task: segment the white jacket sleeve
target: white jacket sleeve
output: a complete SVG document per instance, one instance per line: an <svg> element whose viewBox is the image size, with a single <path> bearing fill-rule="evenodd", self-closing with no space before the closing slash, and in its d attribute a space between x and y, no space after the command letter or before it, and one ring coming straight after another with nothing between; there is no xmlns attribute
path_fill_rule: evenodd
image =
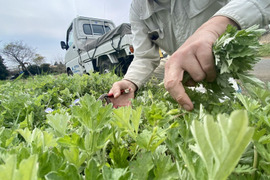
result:
<svg viewBox="0 0 270 180"><path fill-rule="evenodd" d="M135 50L134 54L134 58L125 76L124 75L124 79L128 80L134 83L138 86L138 88L142 86L151 76L154 69L160 64L159 48L157 45L152 42L148 36L148 29L144 23L140 18L137 12L136 13L132 6L131 5L130 14L130 20L133 37L133 45Z"/></svg>
<svg viewBox="0 0 270 180"><path fill-rule="evenodd" d="M219 10L214 16L216 16L220 15L225 16L233 20L239 25L241 29L245 29L253 25L258 24L262 27L266 25L270 24L270 0L231 0L228 4Z"/></svg>

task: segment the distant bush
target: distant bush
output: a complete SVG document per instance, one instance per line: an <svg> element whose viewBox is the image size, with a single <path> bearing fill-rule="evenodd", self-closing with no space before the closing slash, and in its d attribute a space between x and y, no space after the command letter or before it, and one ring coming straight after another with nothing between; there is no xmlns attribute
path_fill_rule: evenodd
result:
<svg viewBox="0 0 270 180"><path fill-rule="evenodd" d="M7 79L8 75L9 75L9 71L8 71L6 66L5 66L3 62L4 60L0 55L0 80L3 80Z"/></svg>
<svg viewBox="0 0 270 180"><path fill-rule="evenodd" d="M44 63L46 64L43 64L40 66L42 73L46 73L47 74L51 71L50 64Z"/></svg>

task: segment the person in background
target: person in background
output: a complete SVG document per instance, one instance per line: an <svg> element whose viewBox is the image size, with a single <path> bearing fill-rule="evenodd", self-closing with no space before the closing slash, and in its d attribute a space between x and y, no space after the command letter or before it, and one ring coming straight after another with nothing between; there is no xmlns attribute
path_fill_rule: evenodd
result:
<svg viewBox="0 0 270 180"><path fill-rule="evenodd" d="M189 97L185 92L182 81L184 70L190 74L191 79L187 81L185 85L192 85L203 80L214 81L216 77L216 73L212 51L212 45L226 29L227 25L231 24L239 29L245 29L253 25L258 24L262 27L270 23L270 0L169 0L133 0L130 9L130 20L133 37L134 59L127 72L122 80L114 83L108 95L113 95L112 102L115 107L131 105L130 98L134 98L134 92L149 80L154 71L159 65L160 61L159 50L160 48L170 55L170 58L165 62L164 83L166 89L175 100L185 109L189 111L193 109L193 105ZM130 89L130 92L126 94L120 93L125 89Z"/></svg>

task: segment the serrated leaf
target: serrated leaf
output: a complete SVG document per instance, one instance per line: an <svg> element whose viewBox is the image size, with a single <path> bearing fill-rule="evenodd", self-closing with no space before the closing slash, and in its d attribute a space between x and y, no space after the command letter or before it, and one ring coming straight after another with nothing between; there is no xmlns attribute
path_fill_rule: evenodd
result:
<svg viewBox="0 0 270 180"><path fill-rule="evenodd" d="M159 145L166 140L166 130L160 129L162 128L155 127L152 132L146 129L141 132L137 137L136 142L140 147L149 151L150 151L154 152Z"/></svg>
<svg viewBox="0 0 270 180"><path fill-rule="evenodd" d="M57 143L64 147L74 147L79 146L82 140L80 136L76 133L72 133L70 137L70 135L66 135L62 137L57 140Z"/></svg>
<svg viewBox="0 0 270 180"><path fill-rule="evenodd" d="M135 109L137 110L132 110L132 115L131 119L132 125L134 129L136 134L138 134L141 117L142 111L142 106L140 106Z"/></svg>
<svg viewBox="0 0 270 180"><path fill-rule="evenodd" d="M59 136L63 136L67 133L66 132L67 129L68 123L70 120L71 116L66 113L67 114L61 114L55 113L57 114L52 115L54 114L49 114L47 115L48 123L56 132L56 135Z"/></svg>
<svg viewBox="0 0 270 180"><path fill-rule="evenodd" d="M87 164L87 166L85 170L85 180L101 180L102 178L102 174L101 174L96 162L94 159L91 159Z"/></svg>
<svg viewBox="0 0 270 180"><path fill-rule="evenodd" d="M69 149L65 149L64 148L63 153L68 162L75 165L78 170L79 168L86 159L88 157L86 153L82 152L80 152L78 148L74 147L70 147Z"/></svg>
<svg viewBox="0 0 270 180"><path fill-rule="evenodd" d="M102 102L100 101L96 101L96 99L88 94L87 93L84 97L80 98L80 106L73 106L72 109L73 114L76 116L83 126L84 125L88 130L93 131L97 131L102 129L110 120L110 116L112 109L112 105L110 104L106 106L102 106Z"/></svg>
<svg viewBox="0 0 270 180"><path fill-rule="evenodd" d="M126 168L128 166L128 162L127 157L128 159L129 154L128 150L124 147L118 147L114 146L109 154L109 158L110 157L112 161L114 166L117 168Z"/></svg>
<svg viewBox="0 0 270 180"><path fill-rule="evenodd" d="M265 83L259 79L253 76L249 75L249 76L242 74L239 73L238 76L241 81L242 82L246 84L248 84L246 83L252 84L261 88L264 88L265 87Z"/></svg>
<svg viewBox="0 0 270 180"><path fill-rule="evenodd" d="M208 174L209 180L221 179L219 180L225 179L228 177L235 167L246 147L250 141L252 137L254 130L253 128L248 127L248 119L246 111L235 111L231 113L230 118L223 115L218 115L218 122L214 122L213 116L205 116L203 124L197 121L193 121L191 128L192 133L196 142L195 146L191 146L191 149L199 155L202 159L206 167Z"/></svg>
<svg viewBox="0 0 270 180"><path fill-rule="evenodd" d="M155 179L158 180L166 180L179 179L177 170L176 165L177 164L173 163L170 156L165 156L164 154L160 154L154 158L154 162L155 166L154 171Z"/></svg>
<svg viewBox="0 0 270 180"><path fill-rule="evenodd" d="M217 73L217 77L216 81L210 83L208 82L202 82L202 84L207 91L210 97L217 97L213 99L216 101L225 96L233 99L233 87L228 80L231 78L239 79L245 83L251 83L256 84L259 86L263 86L262 82L259 81L254 78L246 76L247 73L253 69L253 67L259 60L257 52L260 46L259 38L262 34L263 30L259 30L257 25L249 28L248 29L238 30L233 26L229 25L226 30L225 33L220 36L213 46L213 54L214 54Z"/></svg>
<svg viewBox="0 0 270 180"><path fill-rule="evenodd" d="M82 179L79 174L77 169L76 168L73 164L68 164L64 170L54 171L51 172L45 176L45 179L48 180L80 180Z"/></svg>
<svg viewBox="0 0 270 180"><path fill-rule="evenodd" d="M137 156L137 160L133 161L130 162L130 170L133 174L133 179L136 180L147 180L149 175L150 170L154 167L153 161L152 159L151 152L147 152L145 153L139 153Z"/></svg>
<svg viewBox="0 0 270 180"><path fill-rule="evenodd" d="M38 171L39 177L45 177L45 175L52 171L57 171L61 166L64 162L63 161L63 157L59 154L57 154L57 150L56 152L54 148L54 150L45 152L40 156L38 160L39 164L39 173Z"/></svg>
<svg viewBox="0 0 270 180"><path fill-rule="evenodd" d="M106 180L119 180L126 175L127 171L127 169L123 169L119 168L113 169L106 166L104 166L102 170L103 171L102 176L103 174L103 179Z"/></svg>
<svg viewBox="0 0 270 180"><path fill-rule="evenodd" d="M139 127L142 110L142 107L138 107L134 110L133 111L132 107L120 107L122 108L115 109L113 110L114 116L112 123L116 126L123 132L127 133L135 140L137 136Z"/></svg>

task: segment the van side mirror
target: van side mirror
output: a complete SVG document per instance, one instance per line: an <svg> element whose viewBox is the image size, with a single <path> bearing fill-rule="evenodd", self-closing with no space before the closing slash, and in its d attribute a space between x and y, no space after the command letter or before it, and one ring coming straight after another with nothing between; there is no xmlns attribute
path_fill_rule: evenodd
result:
<svg viewBox="0 0 270 180"><path fill-rule="evenodd" d="M61 44L61 48L65 50L67 49L67 46L64 41L61 41L60 44Z"/></svg>

